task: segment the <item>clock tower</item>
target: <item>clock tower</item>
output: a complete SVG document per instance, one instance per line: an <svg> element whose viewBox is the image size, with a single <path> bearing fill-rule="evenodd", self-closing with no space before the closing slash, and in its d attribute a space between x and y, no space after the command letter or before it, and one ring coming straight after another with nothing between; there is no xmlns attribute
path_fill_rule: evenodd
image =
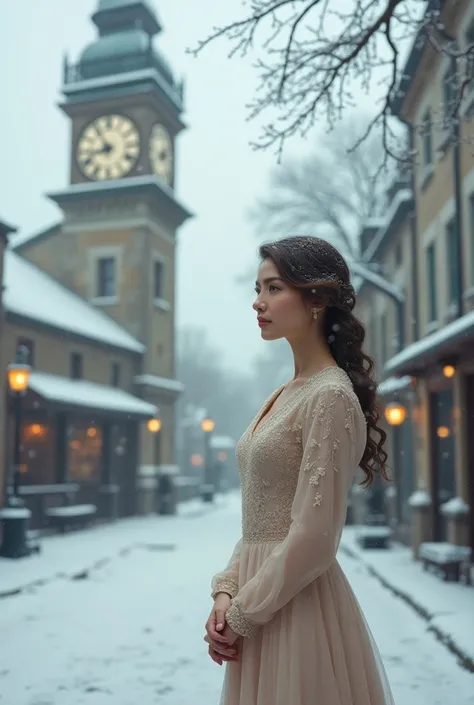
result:
<svg viewBox="0 0 474 705"><path fill-rule="evenodd" d="M158 453L156 439L144 429L142 441L142 467L151 471L157 464L174 465L174 404L182 388L175 378L175 265L177 230L192 215L176 198L176 140L183 127L183 84L175 79L172 69L155 44L163 28L150 2L145 0L98 0L97 9L92 18L98 32L97 38L85 48L76 64L65 59L61 108L71 120L70 163L70 184L64 191L49 194L65 214L60 235L42 243L31 259L95 305L103 309L146 345L146 353L133 381L135 392L159 407L162 424Z"/></svg>

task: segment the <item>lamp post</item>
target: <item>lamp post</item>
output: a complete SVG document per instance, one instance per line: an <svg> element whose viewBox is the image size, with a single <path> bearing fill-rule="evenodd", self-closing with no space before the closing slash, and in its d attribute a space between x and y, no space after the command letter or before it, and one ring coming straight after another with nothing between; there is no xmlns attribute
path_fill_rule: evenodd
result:
<svg viewBox="0 0 474 705"><path fill-rule="evenodd" d="M405 406L398 401L393 401L386 406L384 412L384 416L388 424L393 427L392 437L393 441L393 454L396 460L396 464L400 468L402 467L401 458L401 437L400 428L406 420L407 414L407 410ZM398 519L400 519L402 509L401 500L401 486L399 481L396 485L396 508Z"/></svg>
<svg viewBox="0 0 474 705"><path fill-rule="evenodd" d="M6 505L0 512L0 518L3 522L3 541L0 550L0 556L11 558L19 558L30 554L31 550L27 541L28 522L32 513L24 506L24 502L19 495L21 458L21 400L27 391L31 369L27 363L28 351L26 347L20 345L17 350L16 360L7 367L7 373L9 388L13 397L14 425L13 468L8 479Z"/></svg>
<svg viewBox="0 0 474 705"><path fill-rule="evenodd" d="M203 502L212 502L214 498L215 487L213 475L210 441L211 435L215 427L215 422L210 418L208 417L202 420L201 427L204 433L205 455L205 460L204 483L201 489L201 494Z"/></svg>
<svg viewBox="0 0 474 705"><path fill-rule="evenodd" d="M157 480L156 489L156 510L159 515L169 515L175 513L176 505L174 498L174 492L173 483L169 473L164 472L161 466L161 441L162 421L157 416L148 420L147 425L147 429L154 437L154 463L156 470L156 476Z"/></svg>

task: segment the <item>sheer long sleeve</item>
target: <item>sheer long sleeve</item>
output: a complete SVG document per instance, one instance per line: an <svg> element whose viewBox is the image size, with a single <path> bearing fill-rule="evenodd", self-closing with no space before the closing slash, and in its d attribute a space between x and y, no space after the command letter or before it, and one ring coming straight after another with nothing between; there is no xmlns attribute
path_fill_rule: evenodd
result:
<svg viewBox="0 0 474 705"><path fill-rule="evenodd" d="M230 559L225 569L221 572L215 575L212 579L212 590L211 595L213 599L220 592L224 592L230 595L231 598L235 597L238 592L239 586L239 568L242 539L240 539L237 543Z"/></svg>
<svg viewBox="0 0 474 705"><path fill-rule="evenodd" d="M239 590L226 616L227 622L234 631L243 636L251 636L259 626L265 624L299 592L327 570L334 561L345 521L348 493L355 469L360 461L365 444L366 433L365 420L355 397L350 391L337 385L329 385L319 391L315 398L310 401L305 409L302 432L303 452L295 495L292 506L290 528L287 537L273 550L252 579Z"/></svg>

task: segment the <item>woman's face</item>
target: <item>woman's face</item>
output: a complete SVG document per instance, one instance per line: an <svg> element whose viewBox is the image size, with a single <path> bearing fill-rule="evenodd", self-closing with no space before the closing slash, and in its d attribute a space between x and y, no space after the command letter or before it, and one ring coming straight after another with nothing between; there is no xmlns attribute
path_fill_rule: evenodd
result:
<svg viewBox="0 0 474 705"><path fill-rule="evenodd" d="M285 338L290 341L298 338L307 333L314 323L310 306L305 304L299 291L285 283L280 277L278 270L271 260L265 259L259 267L256 284L257 297L253 304L253 308L257 312L262 338L266 340L274 340Z"/></svg>

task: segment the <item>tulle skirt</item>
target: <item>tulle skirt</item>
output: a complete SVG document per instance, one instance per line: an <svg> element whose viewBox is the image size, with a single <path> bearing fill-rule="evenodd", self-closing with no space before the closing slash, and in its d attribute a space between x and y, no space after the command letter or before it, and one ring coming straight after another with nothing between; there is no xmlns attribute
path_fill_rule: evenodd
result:
<svg viewBox="0 0 474 705"><path fill-rule="evenodd" d="M259 629L257 635L242 640L240 660L226 665L221 705L393 705L393 700L379 653L354 594L339 564L335 561L328 571L308 586L275 615L271 622ZM244 543L240 557L239 584L243 585L252 578L276 544L272 543Z"/></svg>

